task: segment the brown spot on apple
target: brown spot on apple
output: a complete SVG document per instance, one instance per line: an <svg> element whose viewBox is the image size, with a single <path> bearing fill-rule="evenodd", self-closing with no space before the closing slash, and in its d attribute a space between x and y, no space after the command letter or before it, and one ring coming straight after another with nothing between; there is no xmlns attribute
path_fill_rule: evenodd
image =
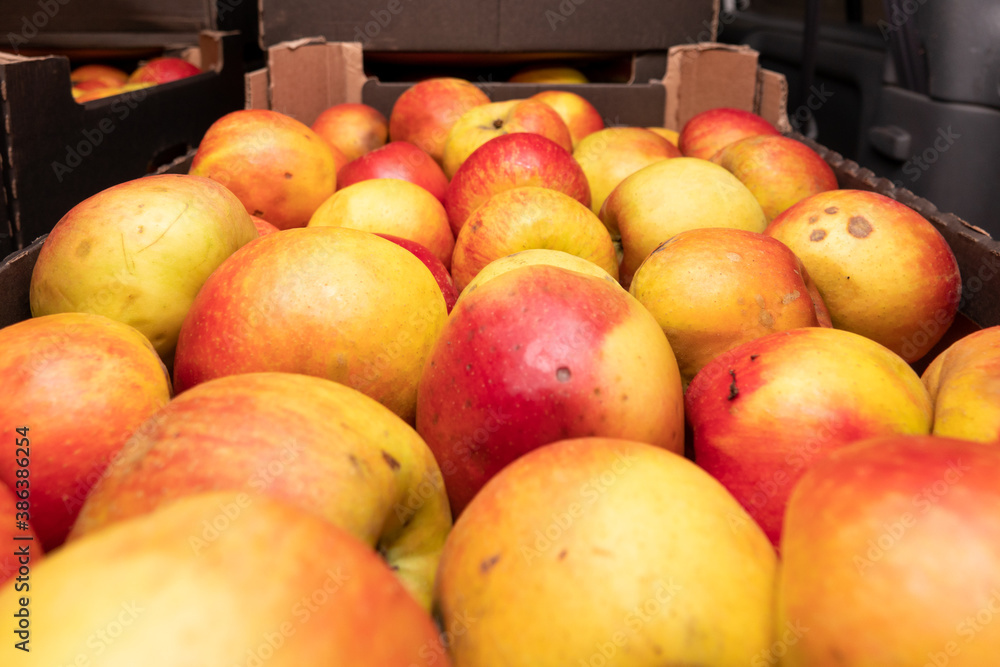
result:
<svg viewBox="0 0 1000 667"><path fill-rule="evenodd" d="M293 177L292 173L288 172L285 172L284 174L284 178L286 179L290 179Z"/></svg>
<svg viewBox="0 0 1000 667"><path fill-rule="evenodd" d="M489 558L483 560L480 564L480 570L482 574L488 573L490 569L492 569L500 559L500 554L497 554Z"/></svg>
<svg viewBox="0 0 1000 667"><path fill-rule="evenodd" d="M819 217L818 215L813 215L809 217L808 222L809 224L813 224L818 221Z"/></svg>
<svg viewBox="0 0 1000 667"><path fill-rule="evenodd" d="M497 119L493 121L493 128L498 129L502 128L503 124L503 120L501 119Z"/></svg>
<svg viewBox="0 0 1000 667"><path fill-rule="evenodd" d="M258 217L263 217L263 211L257 210L253 210L255 211L251 214Z"/></svg>
<svg viewBox="0 0 1000 667"><path fill-rule="evenodd" d="M781 300L782 305L786 305L796 300L800 297L800 291L796 290L783 296Z"/></svg>
<svg viewBox="0 0 1000 667"><path fill-rule="evenodd" d="M383 458L389 467L394 471L398 471L401 467L400 463L390 454L382 449L382 454Z"/></svg>
<svg viewBox="0 0 1000 667"><path fill-rule="evenodd" d="M839 210L838 207L832 206L825 209L824 212L831 215L838 213Z"/></svg>
<svg viewBox="0 0 1000 667"><path fill-rule="evenodd" d="M558 560L564 560L567 554L567 549L563 549L559 552L558 556Z"/></svg>
<svg viewBox="0 0 1000 667"><path fill-rule="evenodd" d="M86 257L90 252L92 248L91 240L85 239L77 246L76 251L76 255L79 257Z"/></svg>
<svg viewBox="0 0 1000 667"><path fill-rule="evenodd" d="M773 316L769 311L765 310L761 310L758 315L758 319L761 325L769 329L773 328L774 324L774 320Z"/></svg>
<svg viewBox="0 0 1000 667"><path fill-rule="evenodd" d="M568 382L571 378L571 372L569 368L565 367L559 367L556 372L556 377L559 382L563 383Z"/></svg>
<svg viewBox="0 0 1000 667"><path fill-rule="evenodd" d="M827 233L825 229L817 229L810 233L809 240L815 242L822 241L826 237Z"/></svg>
<svg viewBox="0 0 1000 667"><path fill-rule="evenodd" d="M852 216L848 222L847 229L850 234L856 238L865 238L871 233L873 228L867 219L862 216Z"/></svg>

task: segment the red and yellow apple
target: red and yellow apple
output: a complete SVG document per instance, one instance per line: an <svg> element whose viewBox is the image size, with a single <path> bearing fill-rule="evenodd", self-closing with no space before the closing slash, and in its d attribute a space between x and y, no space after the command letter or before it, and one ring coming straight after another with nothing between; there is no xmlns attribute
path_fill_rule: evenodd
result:
<svg viewBox="0 0 1000 667"><path fill-rule="evenodd" d="M669 158L680 157L680 151L667 140L645 129L636 127L616 127L602 129L591 134L577 145L572 154L586 174L591 194L591 209L598 215L606 198L622 180L645 166Z"/></svg>
<svg viewBox="0 0 1000 667"><path fill-rule="evenodd" d="M128 79L128 74L120 69L115 67L101 64L89 64L74 68L70 74L71 83L75 86L80 87L86 82L96 82L105 87L119 87L125 85Z"/></svg>
<svg viewBox="0 0 1000 667"><path fill-rule="evenodd" d="M566 125L570 133L574 149L584 137L605 127L604 121L597 110L587 99L573 92L558 90L548 90L537 93L529 98L546 104L558 113Z"/></svg>
<svg viewBox="0 0 1000 667"><path fill-rule="evenodd" d="M337 227L314 227L284 231L257 239L220 266L200 290L181 329L173 374L178 393L213 378L259 371L300 373L334 380L364 392L410 422L414 417L418 377L448 315L443 295L429 269L409 251L372 233Z"/></svg>
<svg viewBox="0 0 1000 667"><path fill-rule="evenodd" d="M664 331L676 356L685 386L703 366L722 353L741 344L774 332L802 327L831 326L829 313L800 260L783 244L764 234L729 228L701 228L678 233L653 251L636 272L629 292L652 313Z"/></svg>
<svg viewBox="0 0 1000 667"><path fill-rule="evenodd" d="M651 131L666 139L675 146L677 146L679 139L679 131L668 129L664 127L654 126L645 128Z"/></svg>
<svg viewBox="0 0 1000 667"><path fill-rule="evenodd" d="M187 175L153 175L116 185L77 204L59 221L45 239L33 271L29 293L32 314L37 317L61 312L87 312L104 315L134 327L147 337L165 362L170 365L181 324L199 289L211 273L236 250L258 237L255 225L237 198L226 188L210 179Z"/></svg>
<svg viewBox="0 0 1000 667"><path fill-rule="evenodd" d="M996 519L1000 512L1000 448L937 436L895 436L865 440L833 453L810 469L796 485L788 504L777 595L777 626L802 628L797 640L786 645L780 664L790 667L917 665L972 667L994 664L1000 649L1000 530ZM758 664L774 664L773 653Z"/></svg>
<svg viewBox="0 0 1000 667"><path fill-rule="evenodd" d="M403 92L394 104L389 119L389 136L392 141L406 141L412 143L430 155L438 164L442 164L445 145L450 129L465 112L474 107L490 103L489 97L478 87L466 80L452 77L436 77L419 82Z"/></svg>
<svg viewBox="0 0 1000 667"><path fill-rule="evenodd" d="M520 251L535 248L565 251L592 262L616 279L618 272L616 251L611 237L598 217L582 204L565 194L548 188L525 186L499 192L474 211L463 226L455 243L452 272L457 289L461 292L485 266L495 260Z"/></svg>
<svg viewBox="0 0 1000 667"><path fill-rule="evenodd" d="M761 205L769 221L806 197L826 191L837 189L838 183L832 168L813 150L798 140L778 135L758 135L745 138L732 143L723 148L712 157L712 161L722 166L732 173L751 190Z"/></svg>
<svg viewBox="0 0 1000 667"><path fill-rule="evenodd" d="M428 359L419 383L416 427L441 465L453 513L457 516L482 486L506 465L535 448L564 438L590 436L620 437L649 443L676 452L683 451L683 400L679 373L668 341L650 314L620 287L603 279L551 266L537 265L522 267L496 277L464 296L456 305Z"/></svg>
<svg viewBox="0 0 1000 667"><path fill-rule="evenodd" d="M801 259L815 282L829 310L834 326L863 335L884 345L910 362L919 360L936 344L954 320L961 295L961 278L958 264L947 242L932 224L909 207L878 193L855 190L835 190L811 196L785 211L768 226L766 233L783 242Z"/></svg>
<svg viewBox="0 0 1000 667"><path fill-rule="evenodd" d="M579 69L566 66L528 66L518 71L510 77L509 82L514 83L559 84L584 84L590 81Z"/></svg>
<svg viewBox="0 0 1000 667"><path fill-rule="evenodd" d="M657 161L624 178L605 200L600 215L613 237L620 236L623 252L619 278L623 286L628 287L635 272L650 253L665 241L680 232L695 228L722 227L762 233L767 225L766 217L754 196L737 178L721 167L706 160L681 157Z"/></svg>
<svg viewBox="0 0 1000 667"><path fill-rule="evenodd" d="M534 186L550 188L563 193L589 207L591 199L586 176L571 154L560 146L543 136L531 133L515 133L496 137L480 146L466 161L451 180L444 201L453 233L457 236L466 220L473 211L497 193L520 186Z"/></svg>
<svg viewBox="0 0 1000 667"><path fill-rule="evenodd" d="M439 578L437 599L454 663L469 667L493 665L541 666L616 665L623 667L682 665L743 666L772 643L776 556L766 537L728 492L700 468L680 455L643 443L605 438L582 438L556 442L524 455L493 478L466 508L446 541ZM464 629L463 619L477 619Z"/></svg>
<svg viewBox="0 0 1000 667"><path fill-rule="evenodd" d="M451 520L440 472L430 450L414 430L386 408L358 391L328 380L292 373L253 373L210 380L182 394L156 413L122 449L121 454L87 498L69 540L75 540L127 519L150 512L182 497L210 491L241 491L272 496L328 519L381 553L403 583L425 607L429 607L438 560Z"/></svg>
<svg viewBox="0 0 1000 667"><path fill-rule="evenodd" d="M75 101L80 104L99 99L102 99L152 87L157 84L149 82L142 82L138 83L128 83L121 86L100 86L85 90L74 88L73 95Z"/></svg>
<svg viewBox="0 0 1000 667"><path fill-rule="evenodd" d="M193 76L201 73L201 69L184 59L175 57L159 57L150 60L140 66L129 75L127 83L146 83L161 84Z"/></svg>
<svg viewBox="0 0 1000 667"><path fill-rule="evenodd" d="M967 335L955 342L933 360L922 375L922 380L934 402L934 421L932 433L936 435L996 444L1000 444L1000 326L993 326Z"/></svg>
<svg viewBox="0 0 1000 667"><path fill-rule="evenodd" d="M447 310L449 314L457 301L459 294L456 288L452 277L443 263L429 249L417 242L404 238L383 233L377 233L376 235L393 242L407 250L423 262L433 275L444 297Z"/></svg>
<svg viewBox="0 0 1000 667"><path fill-rule="evenodd" d="M736 141L747 137L759 135L781 135L773 125L757 114L739 109L719 107L707 110L696 114L685 123L678 137L678 146L684 156L711 159L719 150Z"/></svg>
<svg viewBox="0 0 1000 667"><path fill-rule="evenodd" d="M343 188L365 180L377 178L394 178L408 181L426 189L443 203L448 184L448 179L440 167L427 153L410 143L403 141L393 141L362 156L341 167L337 175L338 187Z"/></svg>
<svg viewBox="0 0 1000 667"><path fill-rule="evenodd" d="M455 242L444 206L427 190L408 181L390 178L379 178L361 181L338 190L317 209L308 222L308 227L325 226L343 227L376 233L386 233L412 240L427 248L449 268Z"/></svg>
<svg viewBox="0 0 1000 667"><path fill-rule="evenodd" d="M551 140L567 151L573 151L573 141L565 122L555 110L543 102L531 99L516 99L488 104L469 109L451 128L444 149L442 167L447 177L452 178L458 169L473 152L491 139L508 134L522 132L538 134Z"/></svg>
<svg viewBox="0 0 1000 667"><path fill-rule="evenodd" d="M63 543L88 493L127 440L142 423L170 400L171 388L168 373L149 341L136 329L106 317L84 313L62 313L28 319L0 330L0 438L9 445L9 456L0 457L0 483L18 491L25 491L30 509L26 511L46 551ZM14 513L6 517L13 527Z"/></svg>
<svg viewBox="0 0 1000 667"><path fill-rule="evenodd" d="M255 216L251 216L259 236L263 236L280 231L279 229L262 218Z"/></svg>
<svg viewBox="0 0 1000 667"><path fill-rule="evenodd" d="M351 161L386 144L388 133L388 121L382 113L368 105L360 103L340 103L325 109L312 124L311 129L326 140L334 148L344 155L346 161Z"/></svg>
<svg viewBox="0 0 1000 667"><path fill-rule="evenodd" d="M214 122L206 132L192 162L190 173L211 178L229 188L243 203L248 213L264 218L280 229L305 226L313 212L336 190L337 167L332 149L326 141L304 124L284 114L268 110L239 110L228 114Z"/></svg>
<svg viewBox="0 0 1000 667"><path fill-rule="evenodd" d="M65 546L32 568L31 593L17 591L12 582L0 591L0 607L13 616L23 610L29 627L19 639L16 630L0 647L0 663L7 665L141 665L153 667L184 665L263 665L285 667L308 665L353 665L359 667L401 667L449 664L431 616L410 596L375 551L344 530L314 514L276 500L247 493L217 492L184 498L157 511L109 527ZM24 638L27 654L15 645Z"/></svg>
<svg viewBox="0 0 1000 667"><path fill-rule="evenodd" d="M857 334L831 328L807 327L765 335L723 353L703 367L686 389L685 408L692 432L695 461L720 481L755 518L775 545L779 543L786 503L795 484L810 466L827 454L861 439L892 434L929 434L934 410L930 398L916 373L904 360L884 347Z"/></svg>

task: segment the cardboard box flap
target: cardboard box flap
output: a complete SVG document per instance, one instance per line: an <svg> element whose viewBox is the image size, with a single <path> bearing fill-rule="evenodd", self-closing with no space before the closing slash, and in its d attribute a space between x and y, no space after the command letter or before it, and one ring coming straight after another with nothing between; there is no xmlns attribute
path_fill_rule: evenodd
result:
<svg viewBox="0 0 1000 667"><path fill-rule="evenodd" d="M327 43L321 37L273 47L268 51L268 67L270 74L266 93L271 109L291 116L310 126L322 111L338 103L351 102L361 102L361 91L366 79L363 68L362 46L357 43ZM259 89L250 94L255 97L252 108L268 108L260 102ZM259 88L260 80L256 79L252 82Z"/></svg>
<svg viewBox="0 0 1000 667"><path fill-rule="evenodd" d="M758 94L755 108L757 113L783 133L791 132L792 128L787 113L788 88L787 79L783 74L761 68L758 73Z"/></svg>

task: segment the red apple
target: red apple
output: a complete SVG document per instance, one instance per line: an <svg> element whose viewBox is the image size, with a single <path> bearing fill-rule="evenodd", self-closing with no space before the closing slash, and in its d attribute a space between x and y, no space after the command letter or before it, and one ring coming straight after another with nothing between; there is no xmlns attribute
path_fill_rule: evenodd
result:
<svg viewBox="0 0 1000 667"><path fill-rule="evenodd" d="M473 107L489 103L490 99L483 91L468 81L457 78L441 77L424 80L405 90L396 101L390 114L389 123L390 140L411 142L426 152L438 163L442 163L445 144L452 125L467 111Z"/></svg>
<svg viewBox="0 0 1000 667"><path fill-rule="evenodd" d="M388 121L382 113L370 106L359 103L341 103L328 108L321 113L312 124L311 128L345 156L346 160L351 161L386 144L388 134Z"/></svg>
<svg viewBox="0 0 1000 667"><path fill-rule="evenodd" d="M212 378L258 371L273 371L299 373L336 380L371 396L410 422L414 418L417 384L422 367L448 315L441 289L425 265L408 251L369 232L337 227L313 227L289 230L256 239L218 268L201 288L181 329L173 372L178 393Z"/></svg>
<svg viewBox="0 0 1000 667"><path fill-rule="evenodd" d="M451 127L445 147L442 166L446 175L451 178L466 159L480 146L495 137L518 132L529 132L541 135L553 141L570 153L573 149L573 143L569 130L559 114L547 104L531 99L516 99L484 105L469 110Z"/></svg>
<svg viewBox="0 0 1000 667"><path fill-rule="evenodd" d="M697 114L687 121L681 131L678 140L678 146L684 156L710 159L715 153L729 144L746 137L758 135L780 135L779 131L767 121L754 113L738 109L721 107L707 110Z"/></svg>
<svg viewBox="0 0 1000 667"><path fill-rule="evenodd" d="M795 667L914 665L948 667L994 665L1000 652L1000 486L1000 447L934 436L896 436L866 440L837 451L815 465L797 484L788 503L778 588L777 626L801 628L798 639L785 645L780 664ZM759 664L775 664L776 654L760 655Z"/></svg>
<svg viewBox="0 0 1000 667"><path fill-rule="evenodd" d="M499 136L485 143L473 152L454 176L448 188L444 201L453 233L457 236L469 215L496 193L521 186L547 187L563 193L590 207L591 199L586 175L570 153L557 144L540 135L531 133L516 133Z"/></svg>
<svg viewBox="0 0 1000 667"><path fill-rule="evenodd" d="M12 489L21 489L18 480L29 479L30 508L27 512L46 551L63 543L91 487L103 476L106 467L137 428L170 400L170 377L149 341L136 329L104 316L82 313L63 313L28 319L0 330L0 438L9 445L9 455L0 458L0 480ZM15 517L12 513L4 518L13 526Z"/></svg>
<svg viewBox="0 0 1000 667"><path fill-rule="evenodd" d="M506 465L530 451L559 439L588 436L617 437L645 442L680 453L683 448L683 401L678 369L665 335L648 312L619 286L599 278L551 266L530 265L499 275L463 296L451 314L425 366L418 388L417 428L439 461L454 515L458 515L481 487Z"/></svg>
<svg viewBox="0 0 1000 667"><path fill-rule="evenodd" d="M21 592L10 584L0 591L0 607L13 618L20 609L28 616L30 661L18 647L16 630L0 646L0 664L9 665L234 665L280 667L311 665L351 665L355 667L447 666L449 662L432 618L406 591L375 551L345 530L312 513L272 499L247 493L217 492L185 498L152 513L107 528L65 546L32 569L31 593Z"/></svg>
<svg viewBox="0 0 1000 667"><path fill-rule="evenodd" d="M409 251L424 263L431 272L440 287L445 300L448 313L450 314L458 298L458 293L452 277L443 263L423 245L415 241L388 234L378 233L377 235L393 242Z"/></svg>
<svg viewBox="0 0 1000 667"><path fill-rule="evenodd" d="M724 147L712 157L713 161L730 171L753 193L762 207L769 222L785 210L805 198L820 192L837 189L838 183L832 168L813 150L803 143L789 137L770 135L757 135L738 140Z"/></svg>
<svg viewBox="0 0 1000 667"><path fill-rule="evenodd" d="M265 220L257 216L251 216L259 236L265 236L265 235L280 231L278 228Z"/></svg>
<svg viewBox="0 0 1000 667"><path fill-rule="evenodd" d="M550 90L537 93L529 98L546 104L558 113L566 125L570 133L574 149L584 137L605 127L604 121L595 107L587 100L581 96L569 91Z"/></svg>
<svg viewBox="0 0 1000 667"><path fill-rule="evenodd" d="M0 554L0 589L9 581L18 577L23 578L14 585L20 587L19 591L28 591L30 587L30 569L44 557L44 548L29 519L22 524L16 519L18 512L23 511L17 508L18 502L24 503L26 495L30 501L30 479L15 480L14 487L19 495L0 480L0 516L5 518L0 528L0 539L5 548ZM18 454L15 440L15 455Z"/></svg>
<svg viewBox="0 0 1000 667"><path fill-rule="evenodd" d="M424 188L443 203L448 186L448 180L441 168L428 154L413 144L405 141L393 141L362 156L344 165L337 174L339 188L345 188L361 181L378 178L393 178L408 181Z"/></svg>
<svg viewBox="0 0 1000 667"><path fill-rule="evenodd" d="M386 408L358 391L328 380L292 373L252 373L212 380L183 393L150 418L122 450L121 455L89 495L69 538L73 541L131 517L148 513L179 498L209 491L244 491L272 496L324 517L380 551L407 587L422 604L429 608L438 558L451 522L440 472L429 449L413 429ZM384 498L399 499L389 504Z"/></svg>
<svg viewBox="0 0 1000 667"><path fill-rule="evenodd" d="M932 403L918 376L906 362L886 348L857 334L830 328L809 327L768 334L723 353L703 367L686 389L685 408L692 431L695 461L725 485L755 519L775 545L779 543L786 502L795 483L814 462L830 452L864 438L894 434L926 434L931 430Z"/></svg>
<svg viewBox="0 0 1000 667"><path fill-rule="evenodd" d="M198 67L181 58L171 57L162 57L150 60L136 69L128 78L128 83L137 83L150 82L156 84L160 84L185 78L201 73Z"/></svg>
<svg viewBox="0 0 1000 667"><path fill-rule="evenodd" d="M97 82L106 87L119 87L125 85L128 79L128 74L117 68L100 64L90 64L77 67L72 70L70 74L70 79L74 86L81 87L84 83Z"/></svg>

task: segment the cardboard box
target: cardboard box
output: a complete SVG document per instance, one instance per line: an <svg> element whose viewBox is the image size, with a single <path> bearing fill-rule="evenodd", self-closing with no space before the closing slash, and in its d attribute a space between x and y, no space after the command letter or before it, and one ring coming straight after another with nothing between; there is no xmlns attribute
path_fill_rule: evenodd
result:
<svg viewBox="0 0 1000 667"><path fill-rule="evenodd" d="M244 71L239 34L202 31L199 46L186 54L206 71L194 77L83 104L75 103L70 92L70 61L64 56L31 57L0 54L0 83L4 95L0 101L3 189L6 202L0 220L0 253L6 254L49 231L68 209L84 199L115 184L147 174L197 145L206 130L216 119L243 106Z"/></svg>
<svg viewBox="0 0 1000 667"><path fill-rule="evenodd" d="M260 0L260 36L262 50L280 43L321 35L333 42L358 42L370 51L457 52L578 51L664 51L676 44L710 41L716 33L720 0L631 0L625 4L587 0L357 0L353 2L316 2L312 0Z"/></svg>
<svg viewBox="0 0 1000 667"><path fill-rule="evenodd" d="M661 118L665 126L678 129L695 113L716 106L733 106L758 112L788 132L784 76L758 68L756 53L749 48L712 44L678 46L670 49L668 70L662 81L649 84L662 88L661 102L651 109L633 110L625 88L575 86L577 91L604 105L603 113L625 119L648 114ZM983 231L954 216L938 210L935 206L801 135L792 135L813 147L834 168L840 187L875 191L897 200L919 212L943 234L958 259L963 278L961 314L938 348L975 328L1000 325L1000 244ZM362 51L359 44L331 44L313 39L269 49L270 68L248 75L247 100L260 106L270 106L310 123L322 109L335 103L360 100L369 81L364 72ZM26 249L8 257L0 267L0 327L30 316L27 299L31 272L41 244L40 239ZM174 169L184 171L184 158L175 163ZM616 99L613 90L622 92Z"/></svg>

